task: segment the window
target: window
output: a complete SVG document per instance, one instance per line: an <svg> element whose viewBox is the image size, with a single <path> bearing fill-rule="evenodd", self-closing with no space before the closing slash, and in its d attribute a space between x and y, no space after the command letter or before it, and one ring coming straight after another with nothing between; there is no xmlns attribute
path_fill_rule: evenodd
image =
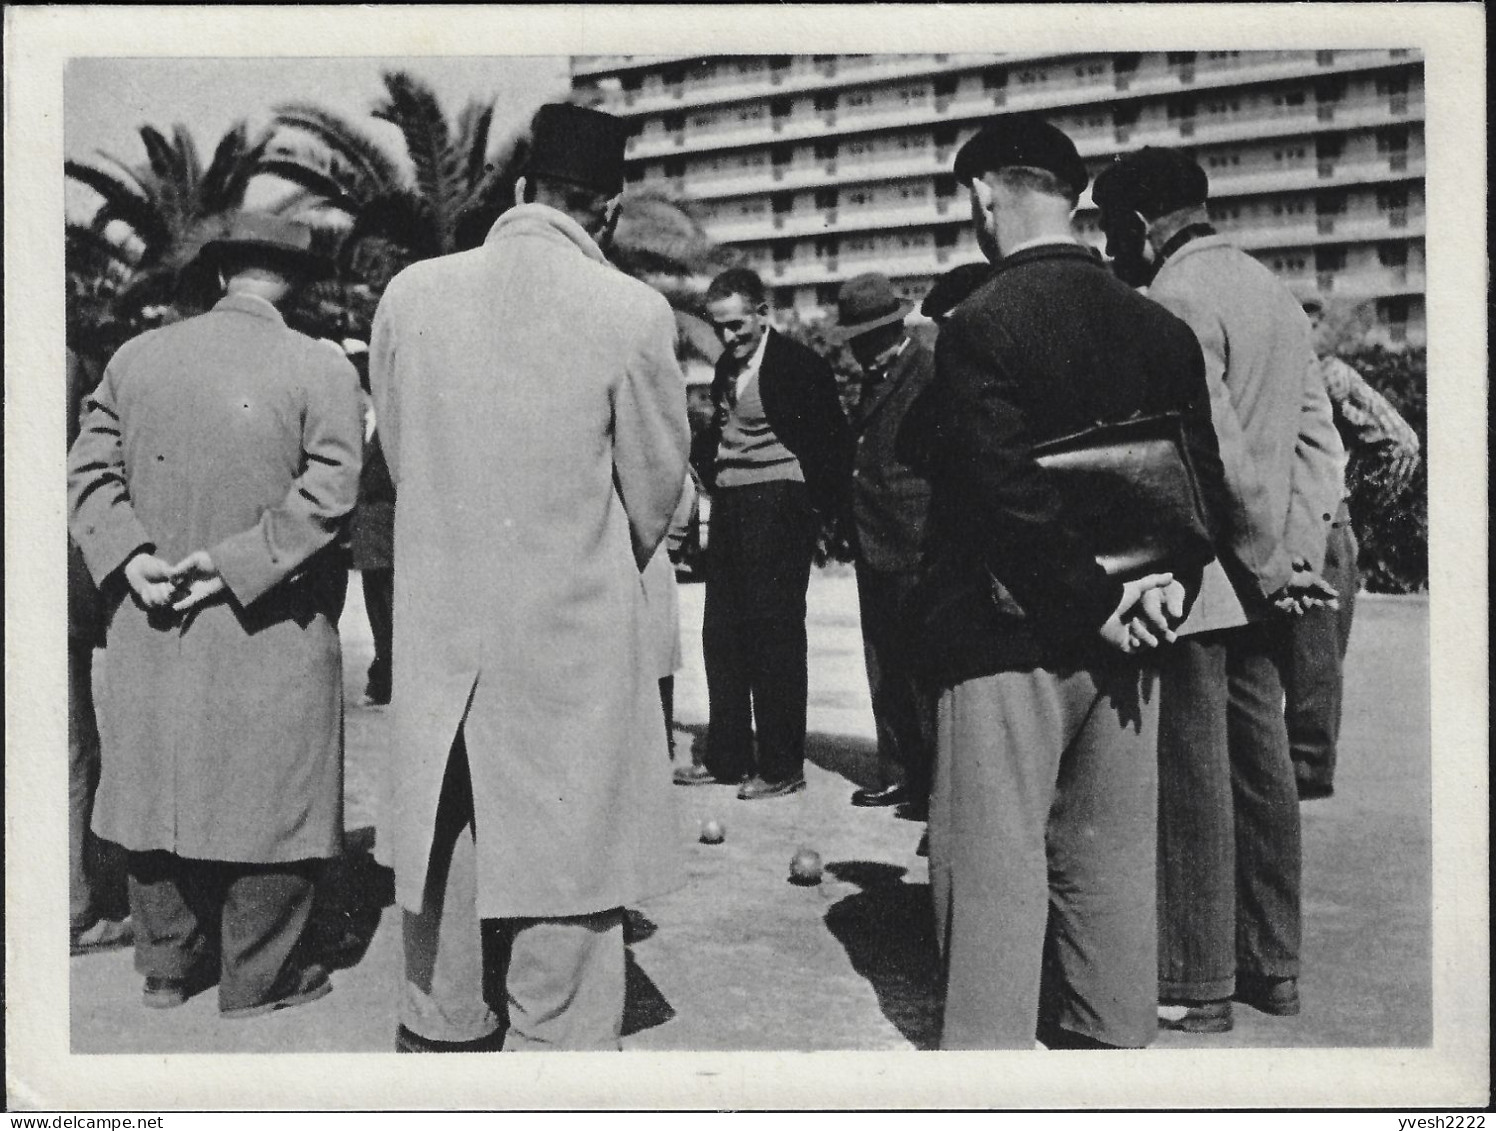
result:
<svg viewBox="0 0 1496 1131"><path fill-rule="evenodd" d="M831 210L836 208L838 203L838 193L836 189L823 189L815 191L814 200L815 207L819 210Z"/></svg>
<svg viewBox="0 0 1496 1131"><path fill-rule="evenodd" d="M1378 259L1381 265L1387 267L1405 267L1408 262L1408 246L1404 243L1383 243L1378 245Z"/></svg>
<svg viewBox="0 0 1496 1131"><path fill-rule="evenodd" d="M773 260L777 263L786 263L794 260L794 242L785 240L773 244Z"/></svg>
<svg viewBox="0 0 1496 1131"><path fill-rule="evenodd" d="M1196 61L1197 52L1169 52L1167 55L1167 63L1171 66L1181 66L1193 64Z"/></svg>
<svg viewBox="0 0 1496 1131"><path fill-rule="evenodd" d="M863 189L858 189L848 193L848 201L851 205L858 206L863 206L872 203L874 198L871 190Z"/></svg>
<svg viewBox="0 0 1496 1131"><path fill-rule="evenodd" d="M1331 247L1322 246L1315 249L1314 255L1316 272L1332 272L1344 270L1346 263L1346 250L1343 246Z"/></svg>
<svg viewBox="0 0 1496 1131"><path fill-rule="evenodd" d="M693 129L709 129L716 124L716 115L709 113L695 115L690 119L690 123Z"/></svg>
<svg viewBox="0 0 1496 1131"><path fill-rule="evenodd" d="M1018 78L1020 85L1037 85L1047 82L1048 73L1040 69L1026 69L1018 72Z"/></svg>
<svg viewBox="0 0 1496 1131"><path fill-rule="evenodd" d="M922 85L897 88L895 98L902 106L908 106L922 102L928 97L928 88Z"/></svg>
<svg viewBox="0 0 1496 1131"><path fill-rule="evenodd" d="M1240 56L1240 51L1215 51L1206 53L1206 59L1212 61L1232 59Z"/></svg>
<svg viewBox="0 0 1496 1131"><path fill-rule="evenodd" d="M1301 88L1280 92L1274 96L1274 105L1285 107L1295 107L1304 106L1306 99L1306 92Z"/></svg>
<svg viewBox="0 0 1496 1131"><path fill-rule="evenodd" d="M832 112L836 110L838 101L838 96L834 93L829 94L819 94L814 97L814 107L817 112Z"/></svg>
<svg viewBox="0 0 1496 1131"><path fill-rule="evenodd" d="M850 92L847 96L847 103L850 108L859 109L871 107L874 101L872 92L864 90Z"/></svg>
<svg viewBox="0 0 1496 1131"><path fill-rule="evenodd" d="M1379 190L1377 194L1377 206L1380 211L1401 210L1408 208L1409 194L1406 187L1394 187Z"/></svg>
<svg viewBox="0 0 1496 1131"><path fill-rule="evenodd" d="M921 150L928 147L930 140L929 136L924 134L905 134L898 136L892 140L892 146L902 150Z"/></svg>
<svg viewBox="0 0 1496 1131"><path fill-rule="evenodd" d="M1406 152L1409 144L1409 134L1406 128L1397 127L1380 131L1376 135L1377 152L1382 153L1397 153Z"/></svg>
<svg viewBox="0 0 1496 1131"><path fill-rule="evenodd" d="M835 160L838 153L838 145L834 142L816 143L814 150L816 160L822 161Z"/></svg>
<svg viewBox="0 0 1496 1131"><path fill-rule="evenodd" d="M1008 72L1004 69L998 68L983 72L983 85L984 91L992 91L1006 88L1008 84Z"/></svg>
<svg viewBox="0 0 1496 1131"><path fill-rule="evenodd" d="M668 113L663 116L663 123L666 130L671 133L678 133L682 131L684 127L684 116L679 113Z"/></svg>
<svg viewBox="0 0 1496 1131"><path fill-rule="evenodd" d="M899 198L906 200L923 200L928 198L929 192L929 184L922 182L915 182L901 185L898 190Z"/></svg>
<svg viewBox="0 0 1496 1131"><path fill-rule="evenodd" d="M1301 254L1276 257L1272 262L1273 269L1281 273L1301 273L1307 268L1307 261Z"/></svg>
<svg viewBox="0 0 1496 1131"><path fill-rule="evenodd" d="M762 120L764 116L764 106L759 102L758 104L748 104L738 109L736 118L741 122L753 122Z"/></svg>
<svg viewBox="0 0 1496 1131"><path fill-rule="evenodd" d="M1409 90L1409 83L1406 75L1378 79L1376 85L1377 93L1383 95L1406 95Z"/></svg>
<svg viewBox="0 0 1496 1131"><path fill-rule="evenodd" d="M1307 204L1302 198L1275 202L1272 209L1274 216L1293 216L1304 215L1307 211Z"/></svg>
<svg viewBox="0 0 1496 1131"><path fill-rule="evenodd" d="M1274 160L1280 163L1302 161L1307 157L1307 149L1301 145L1274 150Z"/></svg>
<svg viewBox="0 0 1496 1131"><path fill-rule="evenodd" d="M1215 154L1208 157L1206 161L1207 166L1213 169L1235 167L1240 165L1240 155L1236 153L1229 154Z"/></svg>
<svg viewBox="0 0 1496 1131"><path fill-rule="evenodd" d="M793 211L794 205L794 197L789 193L779 193L771 197L771 205L773 212L777 215L787 214Z"/></svg>
<svg viewBox="0 0 1496 1131"><path fill-rule="evenodd" d="M740 216L753 216L762 215L765 210L763 199L749 199L740 202L738 209Z"/></svg>
<svg viewBox="0 0 1496 1131"><path fill-rule="evenodd" d="M754 57L747 57L737 62L736 70L739 75L750 76L760 73L764 68L762 59Z"/></svg>

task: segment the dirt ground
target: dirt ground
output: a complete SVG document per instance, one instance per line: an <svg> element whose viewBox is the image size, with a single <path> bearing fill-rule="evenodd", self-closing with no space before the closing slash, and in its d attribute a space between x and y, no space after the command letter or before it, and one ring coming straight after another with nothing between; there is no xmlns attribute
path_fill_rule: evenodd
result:
<svg viewBox="0 0 1496 1131"><path fill-rule="evenodd" d="M668 896L631 909L626 1050L887 1050L932 1048L938 1039L938 997L925 861L914 853L923 827L885 810L854 810L847 798L873 775L874 743L851 574L837 571L812 579L808 790L789 798L747 804L723 786L675 790L689 883ZM1416 598L1362 598L1350 651L1341 765L1336 796L1304 805L1305 897L1303 1014L1278 1020L1238 1006L1236 1029L1218 1037L1162 1033L1155 1047L1427 1047L1432 1035L1428 606ZM248 1021L222 1021L210 992L168 1012L144 1009L128 951L74 958L70 968L72 1050L77 1053L390 1051L400 946L390 876L371 861L371 765L387 734L388 712L357 705L372 648L356 582L343 621L347 697L347 852L329 871L314 926L321 949L334 965L335 993L312 1005ZM699 645L702 587L681 587L686 667L678 677L676 698L681 758L705 730L706 694ZM803 846L825 860L825 878L817 887L788 883L790 859ZM726 825L722 845L697 844L698 823L710 817Z"/></svg>

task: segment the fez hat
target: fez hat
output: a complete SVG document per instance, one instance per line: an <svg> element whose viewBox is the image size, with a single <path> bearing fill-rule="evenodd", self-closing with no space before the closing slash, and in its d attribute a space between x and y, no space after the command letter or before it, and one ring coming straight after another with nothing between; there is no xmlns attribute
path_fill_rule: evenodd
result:
<svg viewBox="0 0 1496 1131"><path fill-rule="evenodd" d="M240 212L231 219L221 233L204 244L197 258L210 267L220 267L226 259L265 265L305 279L325 278L333 274L334 266L332 259L312 251L312 230L306 222L261 212Z"/></svg>
<svg viewBox="0 0 1496 1131"><path fill-rule="evenodd" d="M533 118L531 147L526 175L559 179L615 196L623 186L624 154L629 132L627 124L618 118L602 111L566 103L554 103L541 106Z"/></svg>
<svg viewBox="0 0 1496 1131"><path fill-rule="evenodd" d="M935 279L920 308L921 314L935 320L943 318L958 306L988 279L992 270L991 264L982 262L963 264L952 268Z"/></svg>
<svg viewBox="0 0 1496 1131"><path fill-rule="evenodd" d="M968 184L987 172L1015 166L1040 169L1051 173L1071 189L1077 198L1084 191L1089 179L1085 167L1071 139L1062 131L1035 115L1008 115L991 118L957 152L953 171L958 182Z"/></svg>
<svg viewBox="0 0 1496 1131"><path fill-rule="evenodd" d="M856 276L846 281L839 290L837 321L827 332L834 342L843 343L878 328L902 321L914 310L913 304L901 299L886 276L874 271Z"/></svg>
<svg viewBox="0 0 1496 1131"><path fill-rule="evenodd" d="M1097 208L1135 211L1150 220L1180 209L1205 203L1208 196L1208 177L1204 169L1191 158L1176 150L1160 147L1145 147L1135 152L1120 156L1097 176L1092 195Z"/></svg>

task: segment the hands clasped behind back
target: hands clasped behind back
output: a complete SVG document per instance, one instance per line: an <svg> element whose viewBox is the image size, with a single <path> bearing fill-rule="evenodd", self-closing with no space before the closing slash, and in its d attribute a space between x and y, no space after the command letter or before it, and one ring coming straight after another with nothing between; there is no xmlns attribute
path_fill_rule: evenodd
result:
<svg viewBox="0 0 1496 1131"><path fill-rule="evenodd" d="M1098 628L1098 633L1108 645L1127 655L1154 648L1162 641L1173 642L1176 638L1175 628L1184 618L1186 593L1182 584L1175 580L1172 573L1151 574L1125 583L1122 597L1112 615Z"/></svg>

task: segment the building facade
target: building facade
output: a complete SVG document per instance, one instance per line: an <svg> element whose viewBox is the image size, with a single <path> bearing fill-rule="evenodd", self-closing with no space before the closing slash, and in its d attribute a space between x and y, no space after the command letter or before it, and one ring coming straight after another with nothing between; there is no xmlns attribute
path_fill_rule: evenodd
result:
<svg viewBox="0 0 1496 1131"><path fill-rule="evenodd" d="M911 299L921 297L935 276L956 264L980 260L966 198L950 174L955 150L991 114L1036 111L1070 134L1094 174L1114 156L1149 144L1187 149L1208 169L1214 222L1302 294L1368 307L1375 336L1391 344L1425 341L1423 61L1417 50L1374 50L754 56L582 56L572 59L572 88L633 123L626 173L629 183L693 200L711 236L738 249L773 289L776 307L813 320L832 305L840 282L868 269L886 272ZM1098 247L1104 242L1087 194L1077 213L1078 233Z"/></svg>

